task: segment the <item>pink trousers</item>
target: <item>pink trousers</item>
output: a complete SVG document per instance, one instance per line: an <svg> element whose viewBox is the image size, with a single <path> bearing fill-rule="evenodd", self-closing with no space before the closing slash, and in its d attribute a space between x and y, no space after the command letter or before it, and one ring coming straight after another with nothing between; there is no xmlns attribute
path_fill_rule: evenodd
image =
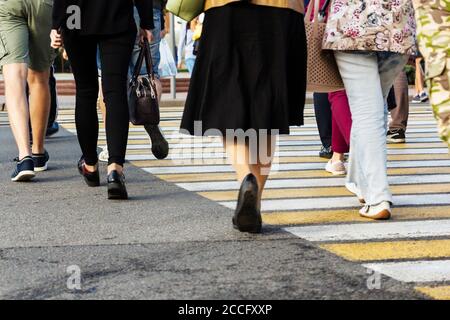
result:
<svg viewBox="0 0 450 320"><path fill-rule="evenodd" d="M331 105L332 113L332 151L343 154L344 153L348 153L350 149L350 139L352 123L352 117L347 96L345 90L334 92L329 94L329 101Z"/></svg>

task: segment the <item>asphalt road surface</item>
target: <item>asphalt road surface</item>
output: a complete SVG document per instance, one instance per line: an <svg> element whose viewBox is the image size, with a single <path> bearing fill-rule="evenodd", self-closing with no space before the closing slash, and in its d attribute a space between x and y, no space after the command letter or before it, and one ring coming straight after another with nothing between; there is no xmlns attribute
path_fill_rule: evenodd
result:
<svg viewBox="0 0 450 320"><path fill-rule="evenodd" d="M427 298L415 290L413 285L382 276L374 282L372 273L358 263L348 261L320 248L315 243L301 239L277 226L266 226L263 235L246 235L234 231L231 226L232 210L200 195L159 179L151 174L131 165L127 166L126 176L131 200L126 202L111 202L106 200L105 167L101 167L103 183L101 188L87 188L78 175L76 165L80 152L75 136L65 130L48 141L47 148L51 156L50 170L39 175L35 182L19 184L9 182L16 150L9 128L4 124L0 130L0 299L7 299L420 299ZM80 288L73 288L73 275L81 274Z"/></svg>

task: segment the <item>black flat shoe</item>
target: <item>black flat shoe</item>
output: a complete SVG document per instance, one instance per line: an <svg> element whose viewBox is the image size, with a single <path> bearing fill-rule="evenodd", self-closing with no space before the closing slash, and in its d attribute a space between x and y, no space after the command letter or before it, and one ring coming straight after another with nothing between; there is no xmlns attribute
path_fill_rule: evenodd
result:
<svg viewBox="0 0 450 320"><path fill-rule="evenodd" d="M146 125L145 128L150 137L152 144L152 152L155 157L160 160L167 158L167 157L169 153L169 145L162 132L158 125Z"/></svg>
<svg viewBox="0 0 450 320"><path fill-rule="evenodd" d="M108 199L113 200L126 200L128 199L128 195L127 190L125 184L125 176L122 174L120 174L116 171L112 171L108 176Z"/></svg>
<svg viewBox="0 0 450 320"><path fill-rule="evenodd" d="M85 161L82 157L78 163L78 168L80 175L82 175L86 183L89 187L96 187L100 186L100 180L98 168L95 172L91 172L86 169L86 165Z"/></svg>
<svg viewBox="0 0 450 320"><path fill-rule="evenodd" d="M258 208L258 186L256 177L252 174L249 174L242 183L239 194L238 199L237 207L233 219L233 224L234 228L242 232L257 233L261 233L262 229L262 220L260 211Z"/></svg>

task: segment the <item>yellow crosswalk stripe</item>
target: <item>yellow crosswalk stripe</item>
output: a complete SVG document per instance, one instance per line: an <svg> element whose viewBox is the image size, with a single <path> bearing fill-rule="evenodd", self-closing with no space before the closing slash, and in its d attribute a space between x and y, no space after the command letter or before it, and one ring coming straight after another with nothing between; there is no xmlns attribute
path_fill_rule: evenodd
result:
<svg viewBox="0 0 450 320"><path fill-rule="evenodd" d="M439 300L450 300L450 286L437 286L433 287L427 286L429 287L416 287L416 290L434 299Z"/></svg>
<svg viewBox="0 0 450 320"><path fill-rule="evenodd" d="M372 261L391 260L414 259L421 259L444 258L450 257L450 239L445 239L441 240L400 241L378 242L346 243L321 244L320 247L328 251L338 255L350 261Z"/></svg>
<svg viewBox="0 0 450 320"><path fill-rule="evenodd" d="M343 187L326 187L324 188L320 187L318 188L306 188L284 189L269 189L264 191L263 199L268 199L307 198L317 197L328 197L351 196L353 195ZM391 186L392 194L415 194L419 193L423 194L432 193L450 193L450 184L422 184L418 185L413 185ZM200 192L199 194L213 201L231 201L236 199L239 191L212 191L210 192Z"/></svg>
<svg viewBox="0 0 450 320"><path fill-rule="evenodd" d="M316 224L341 223L346 222L367 222L367 219L361 217L355 212L347 210L310 210L308 211L296 211L263 213L263 219L266 224L273 225L293 225ZM400 207L395 209L392 221L412 220L416 220L436 218L450 218L450 206L441 206L433 207L427 206L425 207Z"/></svg>
<svg viewBox="0 0 450 320"><path fill-rule="evenodd" d="M230 163L227 159L186 159L188 160L174 162L171 160L163 160L159 161L153 160L140 160L130 161L134 165L142 168L151 167L167 166L182 165L204 165L202 166L211 165L225 165ZM401 154L399 155L392 155L388 156L388 161L396 161L419 160L449 160L449 156L445 154L417 154L407 155ZM275 158L275 162L282 164L285 163L323 163L325 167L326 161L318 158L319 157L284 157L280 158ZM149 155L149 150L142 153L148 155Z"/></svg>
<svg viewBox="0 0 450 320"><path fill-rule="evenodd" d="M236 173L190 173L188 174L164 174L158 175L159 178L167 181L176 183L185 182L219 181L228 181L236 179ZM297 171L279 171L271 174L270 179L276 179L313 178L319 178L330 177L330 174L324 170L301 170ZM450 167L426 167L424 168L396 168L388 169L388 175L401 175L424 174L450 174Z"/></svg>

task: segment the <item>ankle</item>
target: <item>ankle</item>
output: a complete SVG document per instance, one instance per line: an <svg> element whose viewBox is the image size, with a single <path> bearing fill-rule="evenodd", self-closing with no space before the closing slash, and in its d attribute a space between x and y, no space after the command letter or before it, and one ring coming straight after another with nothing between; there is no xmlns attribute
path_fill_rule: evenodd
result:
<svg viewBox="0 0 450 320"><path fill-rule="evenodd" d="M116 164L112 164L108 166L108 175L112 173L113 171L117 171L119 174L123 174L123 166Z"/></svg>
<svg viewBox="0 0 450 320"><path fill-rule="evenodd" d="M98 169L98 165L93 165L95 166L84 164L85 167L87 171L91 172L92 173L97 171Z"/></svg>
<svg viewBox="0 0 450 320"><path fill-rule="evenodd" d="M32 150L32 154L38 155L46 153L45 152L45 151L44 147L37 147L33 146Z"/></svg>

